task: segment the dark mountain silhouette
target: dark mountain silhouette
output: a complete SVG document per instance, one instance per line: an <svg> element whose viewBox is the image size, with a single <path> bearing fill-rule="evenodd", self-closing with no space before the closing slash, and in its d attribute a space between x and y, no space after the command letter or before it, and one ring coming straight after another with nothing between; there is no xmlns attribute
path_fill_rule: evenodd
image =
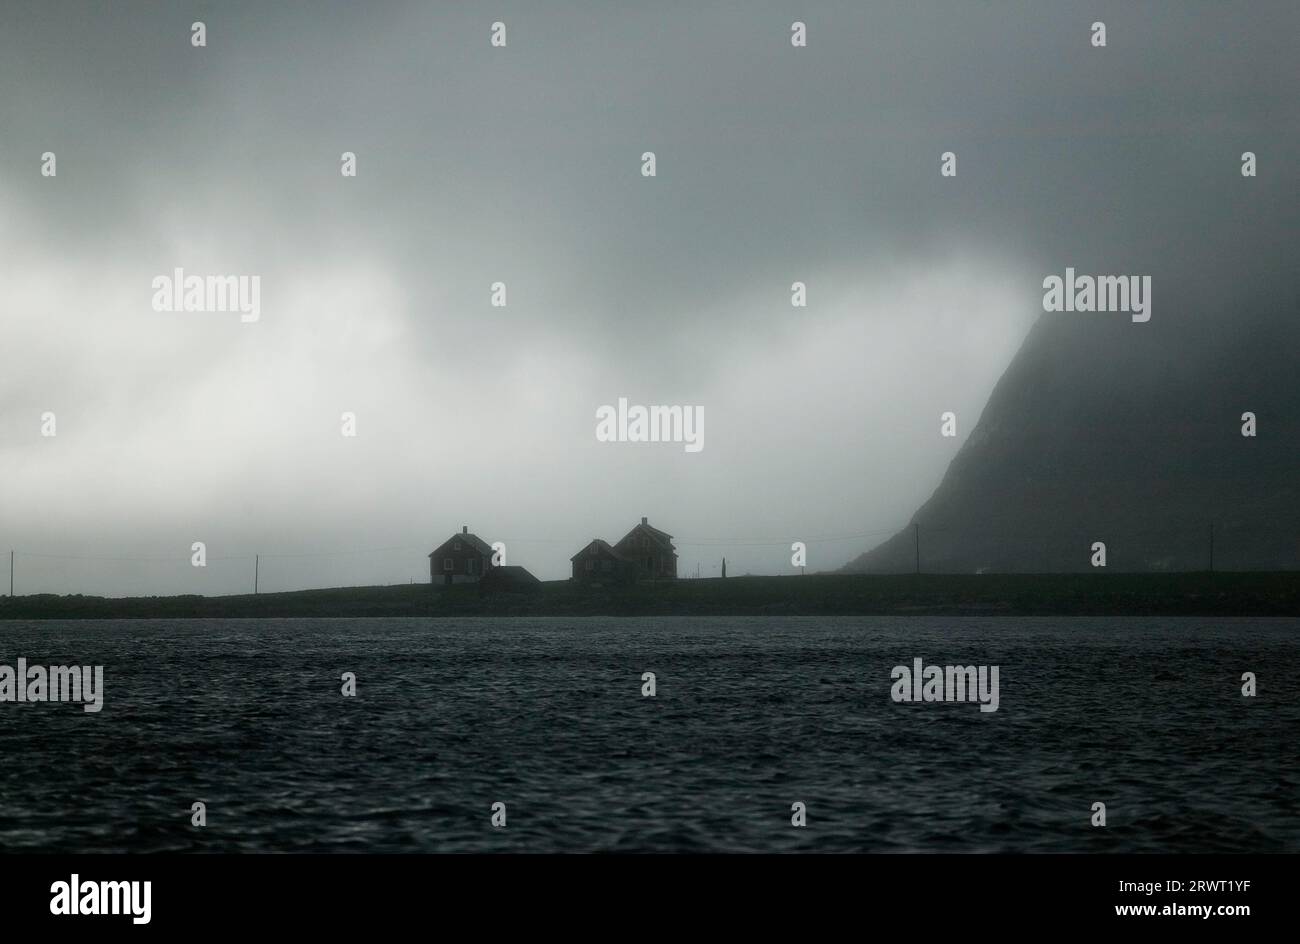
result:
<svg viewBox="0 0 1300 944"><path fill-rule="evenodd" d="M844 572L907 572L915 568L917 543L925 572L1053 572L1091 570L1091 543L1106 542L1108 571L1207 570L1213 524L1215 569L1300 569L1300 335L1294 303L1280 312L1275 298L1266 315L1254 313L1234 322L1217 311L1183 319L1167 304L1144 326L1121 314L1077 313L1043 314L996 386L978 422L934 493L903 531L844 566ZM1242 437L1242 414L1249 411L1257 416L1257 437Z"/></svg>

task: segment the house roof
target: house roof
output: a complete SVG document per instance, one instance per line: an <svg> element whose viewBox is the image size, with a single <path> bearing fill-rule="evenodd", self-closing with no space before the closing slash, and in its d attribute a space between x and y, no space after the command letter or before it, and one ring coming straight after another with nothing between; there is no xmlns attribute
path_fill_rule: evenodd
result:
<svg viewBox="0 0 1300 944"><path fill-rule="evenodd" d="M643 532L670 552L675 553L675 549L672 544L672 536L654 527L643 521L632 528L618 543L621 544L639 532Z"/></svg>
<svg viewBox="0 0 1300 944"><path fill-rule="evenodd" d="M594 547L599 552L607 555L619 560L627 560L624 556L618 553L612 546L602 539L595 539L570 558L571 562L575 561L584 556Z"/></svg>
<svg viewBox="0 0 1300 944"><path fill-rule="evenodd" d="M432 551L428 556L432 558L448 545L458 540L467 543L482 555L490 556L494 553L492 547L474 534L465 532L460 532L455 534Z"/></svg>
<svg viewBox="0 0 1300 944"><path fill-rule="evenodd" d="M640 528L648 531L661 540L671 544L673 536L646 523L641 523L633 529Z"/></svg>

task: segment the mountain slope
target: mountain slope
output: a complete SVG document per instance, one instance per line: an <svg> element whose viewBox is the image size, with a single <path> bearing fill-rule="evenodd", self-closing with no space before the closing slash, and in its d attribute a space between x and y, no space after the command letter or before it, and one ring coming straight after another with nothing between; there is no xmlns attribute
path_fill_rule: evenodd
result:
<svg viewBox="0 0 1300 944"><path fill-rule="evenodd" d="M1091 570L1091 544L1105 542L1108 571L1201 570L1208 568L1213 524L1215 569L1290 569L1300 567L1300 394L1295 315L1253 317L1245 324L1207 318L1133 324L1123 315L1072 313L1042 316L994 390L979 421L931 498L917 511L907 529L843 567L844 572L904 572L915 568L917 530L923 572L1053 572ZM1258 436L1243 438L1241 415L1249 410L1257 416Z"/></svg>

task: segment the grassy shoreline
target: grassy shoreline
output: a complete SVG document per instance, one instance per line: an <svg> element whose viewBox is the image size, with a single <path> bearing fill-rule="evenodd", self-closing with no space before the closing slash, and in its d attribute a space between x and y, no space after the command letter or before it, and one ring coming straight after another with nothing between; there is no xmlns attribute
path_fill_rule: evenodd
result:
<svg viewBox="0 0 1300 944"><path fill-rule="evenodd" d="M974 575L822 575L715 578L589 590L564 581L544 582L538 594L481 596L474 585L435 589L427 584L309 590L253 595L110 598L76 595L35 595L0 598L0 620L354 617L599 616L885 615L1300 616L1300 571L1235 573Z"/></svg>

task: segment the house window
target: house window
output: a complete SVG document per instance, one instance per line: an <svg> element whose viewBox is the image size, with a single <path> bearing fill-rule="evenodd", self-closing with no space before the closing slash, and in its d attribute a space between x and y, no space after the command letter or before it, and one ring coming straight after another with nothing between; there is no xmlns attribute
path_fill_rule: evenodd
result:
<svg viewBox="0 0 1300 944"><path fill-rule="evenodd" d="M444 571L452 571L454 568L454 559L450 557L445 557L443 567Z"/></svg>
<svg viewBox="0 0 1300 944"><path fill-rule="evenodd" d="M591 560L587 560L585 569L588 573L594 571L594 567L595 561Z"/></svg>
<svg viewBox="0 0 1300 944"><path fill-rule="evenodd" d="M472 576L475 572L475 568L476 562L473 558L466 560L466 573Z"/></svg>
<svg viewBox="0 0 1300 944"><path fill-rule="evenodd" d="M461 551L461 543L458 541L454 542L453 550L457 552Z"/></svg>
<svg viewBox="0 0 1300 944"><path fill-rule="evenodd" d="M606 560L602 562L602 570L605 572L612 572L612 561Z"/></svg>

